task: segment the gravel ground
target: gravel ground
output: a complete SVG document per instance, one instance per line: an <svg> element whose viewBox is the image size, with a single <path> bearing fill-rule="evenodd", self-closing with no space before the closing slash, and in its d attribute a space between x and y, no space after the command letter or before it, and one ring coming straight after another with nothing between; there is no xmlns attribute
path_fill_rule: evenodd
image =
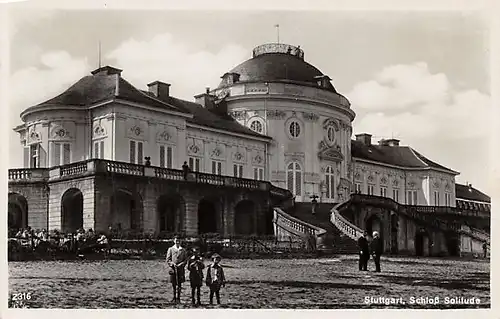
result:
<svg viewBox="0 0 500 319"><path fill-rule="evenodd" d="M484 260L461 260L422 258L382 257L382 273L373 273L374 264L370 260L368 273L357 271L357 256L341 256L337 258L311 259L247 260L222 260L228 284L221 291L222 305L212 307L234 308L490 308L490 263ZM75 262L46 262L9 262L9 294L30 293L30 299L23 302L30 308L190 308L189 283L185 282L181 305L172 305L169 301L172 297L169 284L166 280L167 272L163 261L158 260L121 260L123 261ZM208 307L208 288L204 286L202 290L202 307ZM479 304L464 304L471 298L479 298ZM368 304L365 298L374 298ZM376 300L380 297L394 299ZM397 298L403 298L395 304ZM452 300L460 303L451 304Z"/></svg>

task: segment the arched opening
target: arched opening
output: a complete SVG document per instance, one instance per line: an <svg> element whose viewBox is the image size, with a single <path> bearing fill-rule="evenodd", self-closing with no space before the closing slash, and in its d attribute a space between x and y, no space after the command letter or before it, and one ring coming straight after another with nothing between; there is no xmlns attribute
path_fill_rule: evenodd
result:
<svg viewBox="0 0 500 319"><path fill-rule="evenodd" d="M61 230L68 233L70 232L74 232L83 227L83 194L80 190L75 188L71 188L66 191L63 195L61 200L62 206L61 212L62 214L62 225Z"/></svg>
<svg viewBox="0 0 500 319"><path fill-rule="evenodd" d="M399 219L397 214L393 212L391 214L390 224L391 228L391 253L396 254L398 253L398 237Z"/></svg>
<svg viewBox="0 0 500 319"><path fill-rule="evenodd" d="M9 230L18 230L22 228L26 228L28 225L28 204L26 199L23 195L16 193L8 193L8 226Z"/></svg>
<svg viewBox="0 0 500 319"><path fill-rule="evenodd" d="M218 233L217 226L217 219L218 213L217 215L216 204L212 201L207 199L203 199L199 202L198 209L198 234L213 233Z"/></svg>
<svg viewBox="0 0 500 319"><path fill-rule="evenodd" d="M293 162L288 164L287 169L287 188L290 192L296 196L296 200L299 201L301 200L302 190L302 172L300 164L297 162Z"/></svg>
<svg viewBox="0 0 500 319"><path fill-rule="evenodd" d="M111 201L110 218L109 222L110 226L117 230L142 230L142 213L143 209L142 204L142 200L138 194L135 194L125 189L119 189L112 194Z"/></svg>
<svg viewBox="0 0 500 319"><path fill-rule="evenodd" d="M425 229L422 229L418 230L415 236L415 252L416 256L429 256L430 252L429 246L430 246L430 238L428 233Z"/></svg>
<svg viewBox="0 0 500 319"><path fill-rule="evenodd" d="M157 206L158 215L159 231L161 232L178 233L183 231L185 211L185 202L183 198L178 194L167 194L162 196L158 199Z"/></svg>
<svg viewBox="0 0 500 319"><path fill-rule="evenodd" d="M381 219L376 215L372 215L367 219L366 224L366 230L371 237L374 231L376 231L379 233L379 236L382 243L382 247L385 247L383 243L384 242L383 225Z"/></svg>
<svg viewBox="0 0 500 319"><path fill-rule="evenodd" d="M243 200L238 203L235 207L234 212L234 227L235 234L245 235L256 234L256 220L257 222L256 213L256 206L253 201L247 200Z"/></svg>

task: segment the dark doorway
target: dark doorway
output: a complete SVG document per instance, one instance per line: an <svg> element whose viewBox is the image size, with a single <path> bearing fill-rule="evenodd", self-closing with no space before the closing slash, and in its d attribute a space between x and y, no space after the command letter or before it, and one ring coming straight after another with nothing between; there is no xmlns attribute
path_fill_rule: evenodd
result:
<svg viewBox="0 0 500 319"><path fill-rule="evenodd" d="M8 225L9 229L15 229L17 230L22 228L26 228L28 225L28 206L26 198L22 195L17 193L8 193Z"/></svg>
<svg viewBox="0 0 500 319"><path fill-rule="evenodd" d="M115 191L111 199L111 203L110 226L117 230L141 230L142 224L142 201L138 194L135 194L125 189L120 189Z"/></svg>
<svg viewBox="0 0 500 319"><path fill-rule="evenodd" d="M62 197L62 211L61 209L62 217L62 231L67 233L74 232L83 227L83 195L80 190L75 188L71 188L64 193Z"/></svg>
<svg viewBox="0 0 500 319"><path fill-rule="evenodd" d="M383 242L383 236L384 238L382 222L378 216L376 215L372 215L367 219L366 224L366 230L371 237L374 231L376 231L379 233L381 241Z"/></svg>
<svg viewBox="0 0 500 319"><path fill-rule="evenodd" d="M234 223L234 227L235 234L245 235L256 234L256 205L252 201L248 200L241 201L235 206L234 213L235 218Z"/></svg>
<svg viewBox="0 0 500 319"><path fill-rule="evenodd" d="M202 199L199 203L198 208L198 230L199 234L212 233L217 233L217 216L216 205L211 201L206 199Z"/></svg>
<svg viewBox="0 0 500 319"><path fill-rule="evenodd" d="M451 256L459 256L460 252L459 245L459 239L457 235L455 234L447 234L446 237L446 242L448 253Z"/></svg>
<svg viewBox="0 0 500 319"><path fill-rule="evenodd" d="M399 216L395 213L391 213L390 228L391 226L391 245L390 250L392 254L397 254L398 252L398 236L399 220Z"/></svg>
<svg viewBox="0 0 500 319"><path fill-rule="evenodd" d="M183 229L185 210L185 201L180 195L176 194L171 194L167 195L162 195L158 200L157 205L159 228L159 232L180 233Z"/></svg>
<svg viewBox="0 0 500 319"><path fill-rule="evenodd" d="M415 240L415 250L416 256L429 256L429 236L426 230L425 229L421 229L416 233Z"/></svg>

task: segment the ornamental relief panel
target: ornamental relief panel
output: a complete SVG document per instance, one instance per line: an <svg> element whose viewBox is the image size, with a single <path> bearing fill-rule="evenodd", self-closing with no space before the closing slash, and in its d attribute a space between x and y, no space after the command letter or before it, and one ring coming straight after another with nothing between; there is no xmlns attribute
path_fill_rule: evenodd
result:
<svg viewBox="0 0 500 319"><path fill-rule="evenodd" d="M100 124L96 124L95 126L94 124L92 135L93 133L93 138L96 139L103 138L107 136L107 132Z"/></svg>
<svg viewBox="0 0 500 319"><path fill-rule="evenodd" d="M309 183L319 183L321 180L320 174L312 172L305 172L304 175L304 182Z"/></svg>
<svg viewBox="0 0 500 319"><path fill-rule="evenodd" d="M36 126L33 126L29 128L29 131L27 137L27 144L41 143L41 133L34 127Z"/></svg>
<svg viewBox="0 0 500 319"><path fill-rule="evenodd" d="M210 143L210 158L222 160L226 159L225 158L226 150L226 146L225 144L217 143Z"/></svg>
<svg viewBox="0 0 500 319"><path fill-rule="evenodd" d="M58 124L53 124L51 129L50 130L49 135L49 139L52 140L69 140L74 138L74 136L67 127L62 126L64 125Z"/></svg>
<svg viewBox="0 0 500 319"><path fill-rule="evenodd" d="M283 120L287 115L288 114L284 111L280 110L268 110L267 113L267 118L270 119L279 120Z"/></svg>
<svg viewBox="0 0 500 319"><path fill-rule="evenodd" d="M302 164L305 158L305 154L302 152L285 152L284 154L286 163L291 162L298 162Z"/></svg>
<svg viewBox="0 0 500 319"><path fill-rule="evenodd" d="M246 110L237 110L239 111L234 111L230 112L230 114L234 119L239 120L246 120L249 116L249 115Z"/></svg>
<svg viewBox="0 0 500 319"><path fill-rule="evenodd" d="M318 121L320 117L316 113L310 112L302 112L302 115L305 121L316 122Z"/></svg>
<svg viewBox="0 0 500 319"><path fill-rule="evenodd" d="M174 127L165 127L163 128L158 128L158 131L156 135L156 142L161 143L176 144L176 128Z"/></svg>
<svg viewBox="0 0 500 319"><path fill-rule="evenodd" d="M246 163L247 159L247 151L245 147L233 147L232 160L236 163Z"/></svg>
<svg viewBox="0 0 500 319"><path fill-rule="evenodd" d="M187 147L187 153L188 155L201 157L204 156L204 143L202 139L189 138L186 143Z"/></svg>
<svg viewBox="0 0 500 319"><path fill-rule="evenodd" d="M147 123L146 123L142 121L133 120L131 121L127 121L126 137L134 139L140 139L144 140L147 139Z"/></svg>
<svg viewBox="0 0 500 319"><path fill-rule="evenodd" d="M252 164L258 166L263 166L265 162L264 156L263 152L253 151L252 154Z"/></svg>

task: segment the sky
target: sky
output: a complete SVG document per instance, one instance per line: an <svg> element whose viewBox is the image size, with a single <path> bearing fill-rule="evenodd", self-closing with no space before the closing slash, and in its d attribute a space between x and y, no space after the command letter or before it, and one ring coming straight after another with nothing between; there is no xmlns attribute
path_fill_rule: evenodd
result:
<svg viewBox="0 0 500 319"><path fill-rule="evenodd" d="M399 138L402 145L409 145L430 159L461 173L457 178L458 183L468 182L486 193L489 189L488 176L489 119L490 105L489 22L479 13L453 11L427 12L311 11L61 11L14 9L9 12L10 73L9 86L10 97L9 120L11 128L20 123L19 112L56 95L98 67L98 44L101 40L101 63L123 69L122 76L139 88L146 89L146 84L156 80L171 83L171 95L192 101L194 95L204 92L205 87L216 87L224 73L250 57L254 46L278 40L275 24L280 24L280 42L301 46L305 53L305 60L332 78L334 88L349 99L356 114L353 133L371 133L375 144L382 138ZM22 167L22 152L17 134L11 130L9 153L10 167Z"/></svg>

